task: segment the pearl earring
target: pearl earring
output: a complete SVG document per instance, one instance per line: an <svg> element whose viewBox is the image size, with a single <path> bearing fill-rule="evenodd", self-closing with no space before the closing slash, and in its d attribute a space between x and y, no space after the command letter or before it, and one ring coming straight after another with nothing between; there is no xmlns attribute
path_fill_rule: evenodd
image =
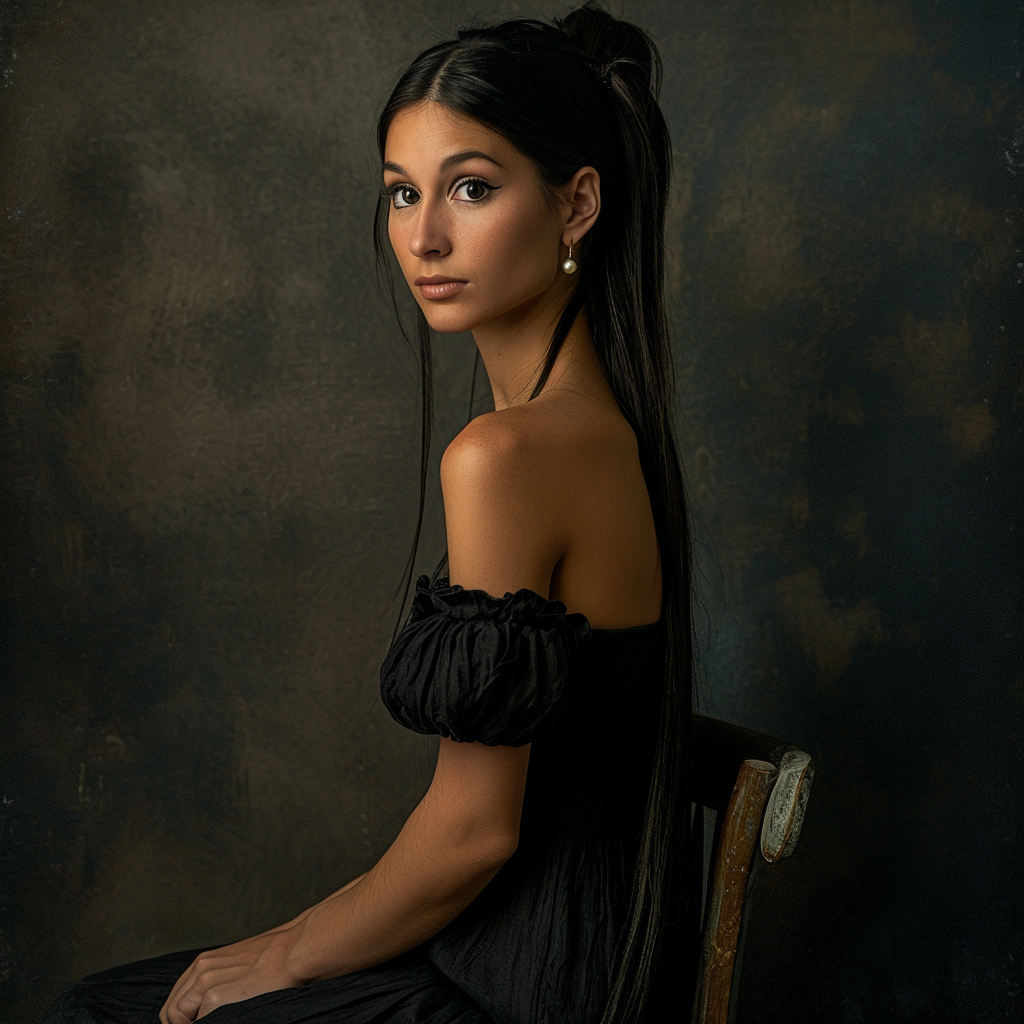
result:
<svg viewBox="0 0 1024 1024"><path fill-rule="evenodd" d="M577 272L578 268L577 262L572 259L572 246L570 243L569 248L568 257L562 262L561 267L562 271L567 275L571 275Z"/></svg>

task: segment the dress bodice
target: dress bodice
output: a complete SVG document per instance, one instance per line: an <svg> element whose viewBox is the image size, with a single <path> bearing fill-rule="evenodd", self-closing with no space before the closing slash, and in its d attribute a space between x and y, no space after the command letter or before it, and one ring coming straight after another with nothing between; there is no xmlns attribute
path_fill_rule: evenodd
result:
<svg viewBox="0 0 1024 1024"><path fill-rule="evenodd" d="M574 684L563 713L548 735L534 742L531 752L522 831L528 842L535 833L569 839L632 840L641 832L655 748L664 633L661 622L627 629L593 630L579 655Z"/></svg>
<svg viewBox="0 0 1024 1024"><path fill-rule="evenodd" d="M592 1024L600 1019L621 930L625 924L653 762L665 641L662 623L617 630L592 630L584 617L527 590L497 598L420 578L412 611L382 668L382 698L396 720L419 731L496 744L532 743L518 850L474 902L424 947L428 959L480 1005L497 1024Z"/></svg>

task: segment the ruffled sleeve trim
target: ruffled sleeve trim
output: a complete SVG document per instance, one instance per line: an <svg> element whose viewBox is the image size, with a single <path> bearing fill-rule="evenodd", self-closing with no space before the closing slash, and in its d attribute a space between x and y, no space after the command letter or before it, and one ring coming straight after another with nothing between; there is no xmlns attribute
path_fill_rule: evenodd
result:
<svg viewBox="0 0 1024 1024"><path fill-rule="evenodd" d="M569 700L579 647L590 637L590 625L582 614L568 613L563 603L546 599L528 588L496 598L481 590L467 590L442 578L432 585L425 575L418 580L409 618L394 643L381 669L381 693L384 704L397 722L417 732L439 734L456 740L518 746L542 736L554 725Z"/></svg>

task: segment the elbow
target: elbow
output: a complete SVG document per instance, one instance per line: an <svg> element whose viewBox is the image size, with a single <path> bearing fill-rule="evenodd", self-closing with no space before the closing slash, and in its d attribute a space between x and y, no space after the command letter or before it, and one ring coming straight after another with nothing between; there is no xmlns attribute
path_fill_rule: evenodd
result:
<svg viewBox="0 0 1024 1024"><path fill-rule="evenodd" d="M519 827L491 821L463 820L453 824L448 833L453 859L457 862L463 864L470 873L484 875L493 875L517 850L519 839Z"/></svg>
<svg viewBox="0 0 1024 1024"><path fill-rule="evenodd" d="M519 837L518 828L497 830L483 850L484 857L488 864L496 870L512 857L518 847Z"/></svg>

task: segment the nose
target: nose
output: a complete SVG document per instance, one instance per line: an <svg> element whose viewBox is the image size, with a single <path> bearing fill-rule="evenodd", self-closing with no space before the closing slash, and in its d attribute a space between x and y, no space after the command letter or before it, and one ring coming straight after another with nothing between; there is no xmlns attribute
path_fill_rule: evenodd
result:
<svg viewBox="0 0 1024 1024"><path fill-rule="evenodd" d="M451 250L451 243L446 221L446 211L443 204L437 204L424 197L416 207L415 222L408 242L410 253L421 259L446 256Z"/></svg>

